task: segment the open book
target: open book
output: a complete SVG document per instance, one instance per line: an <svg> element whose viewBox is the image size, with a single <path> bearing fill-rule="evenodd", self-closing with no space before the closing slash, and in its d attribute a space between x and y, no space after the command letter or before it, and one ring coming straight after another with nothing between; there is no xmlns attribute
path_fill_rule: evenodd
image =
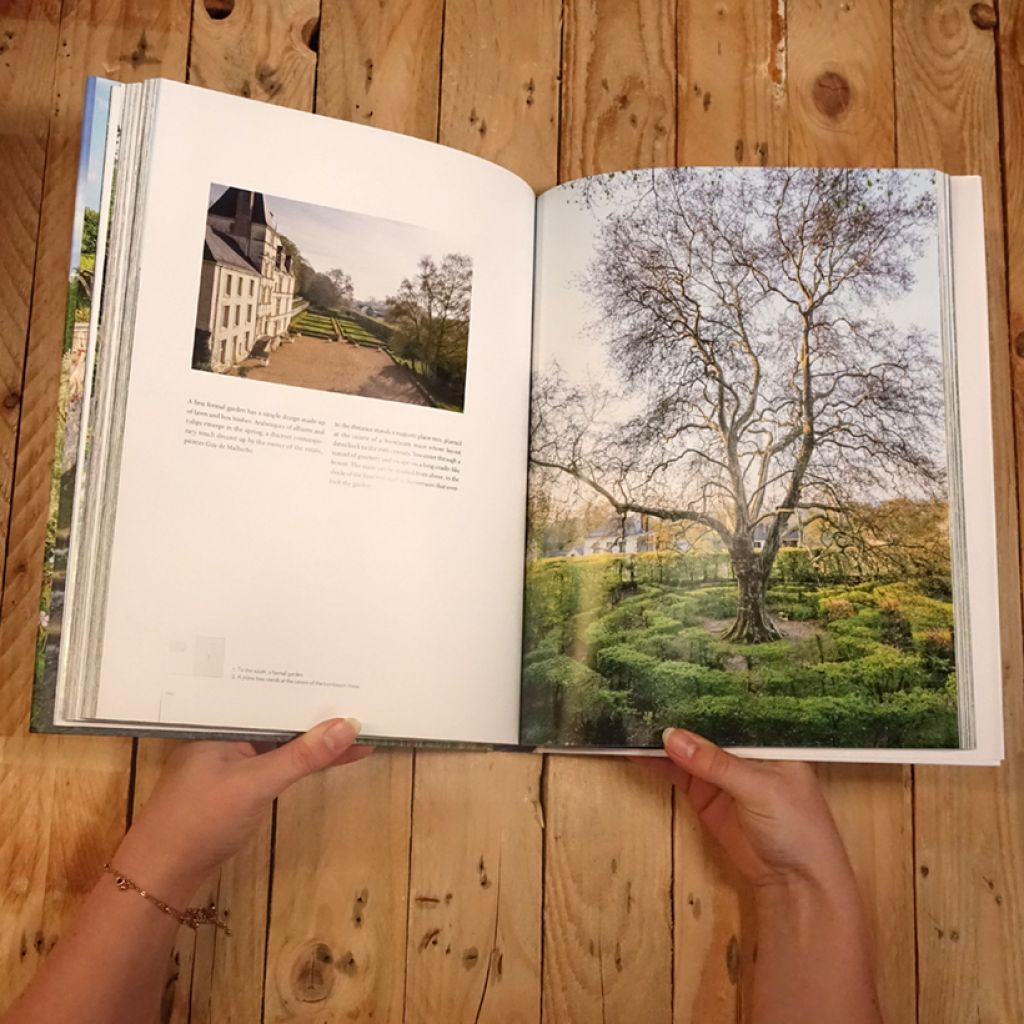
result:
<svg viewBox="0 0 1024 1024"><path fill-rule="evenodd" d="M846 760L994 763L1003 756L991 418L980 181L925 170L674 168L599 175L536 194L501 167L436 144L160 80L129 86L91 79L84 125L33 727L179 735L282 736L334 715L358 716L371 739L592 751L657 749L662 728L679 724L756 755Z"/></svg>

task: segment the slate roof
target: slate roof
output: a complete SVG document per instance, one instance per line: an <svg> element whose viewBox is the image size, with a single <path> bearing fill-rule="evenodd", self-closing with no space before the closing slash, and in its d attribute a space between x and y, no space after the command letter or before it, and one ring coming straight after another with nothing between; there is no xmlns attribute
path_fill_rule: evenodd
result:
<svg viewBox="0 0 1024 1024"><path fill-rule="evenodd" d="M203 259L238 268L258 275L260 269L243 253L236 240L229 235L214 228L207 224L203 254Z"/></svg>
<svg viewBox="0 0 1024 1024"><path fill-rule="evenodd" d="M237 207L238 195L249 190L241 190L236 187L229 187L208 209L207 213L229 217L234 217ZM253 224L268 224L274 228L273 218L267 210L263 194L259 192L253 192L251 219Z"/></svg>

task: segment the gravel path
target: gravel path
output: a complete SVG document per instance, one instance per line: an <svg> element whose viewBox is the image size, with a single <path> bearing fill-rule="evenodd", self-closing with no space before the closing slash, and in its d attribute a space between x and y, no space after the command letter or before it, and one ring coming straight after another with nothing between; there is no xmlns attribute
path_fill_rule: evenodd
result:
<svg viewBox="0 0 1024 1024"><path fill-rule="evenodd" d="M271 354L268 366L260 366L258 360L247 360L240 366L241 374L252 379L419 405L430 405L416 385L411 371L394 363L385 352L344 342L328 341L303 335L296 335L293 342L283 345Z"/></svg>

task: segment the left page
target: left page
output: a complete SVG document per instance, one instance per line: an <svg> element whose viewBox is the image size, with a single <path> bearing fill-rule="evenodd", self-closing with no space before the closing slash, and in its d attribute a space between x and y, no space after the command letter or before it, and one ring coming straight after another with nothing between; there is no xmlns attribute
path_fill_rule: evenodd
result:
<svg viewBox="0 0 1024 1024"><path fill-rule="evenodd" d="M98 721L294 732L332 715L358 716L369 736L495 743L517 742L534 211L534 194L524 182L493 164L417 140L162 81L151 131L150 172L145 186L132 356L103 632L99 695L90 717Z"/></svg>

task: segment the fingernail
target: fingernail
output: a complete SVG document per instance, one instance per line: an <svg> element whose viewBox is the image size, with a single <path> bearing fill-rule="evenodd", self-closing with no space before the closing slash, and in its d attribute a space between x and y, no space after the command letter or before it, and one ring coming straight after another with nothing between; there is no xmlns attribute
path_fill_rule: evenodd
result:
<svg viewBox="0 0 1024 1024"><path fill-rule="evenodd" d="M330 726L323 735L323 741L326 747L333 753L337 753L351 745L361 727L358 720L344 719Z"/></svg>
<svg viewBox="0 0 1024 1024"><path fill-rule="evenodd" d="M696 752L696 745L688 733L677 728L670 727L664 730L662 739L665 749L683 758L690 759Z"/></svg>

